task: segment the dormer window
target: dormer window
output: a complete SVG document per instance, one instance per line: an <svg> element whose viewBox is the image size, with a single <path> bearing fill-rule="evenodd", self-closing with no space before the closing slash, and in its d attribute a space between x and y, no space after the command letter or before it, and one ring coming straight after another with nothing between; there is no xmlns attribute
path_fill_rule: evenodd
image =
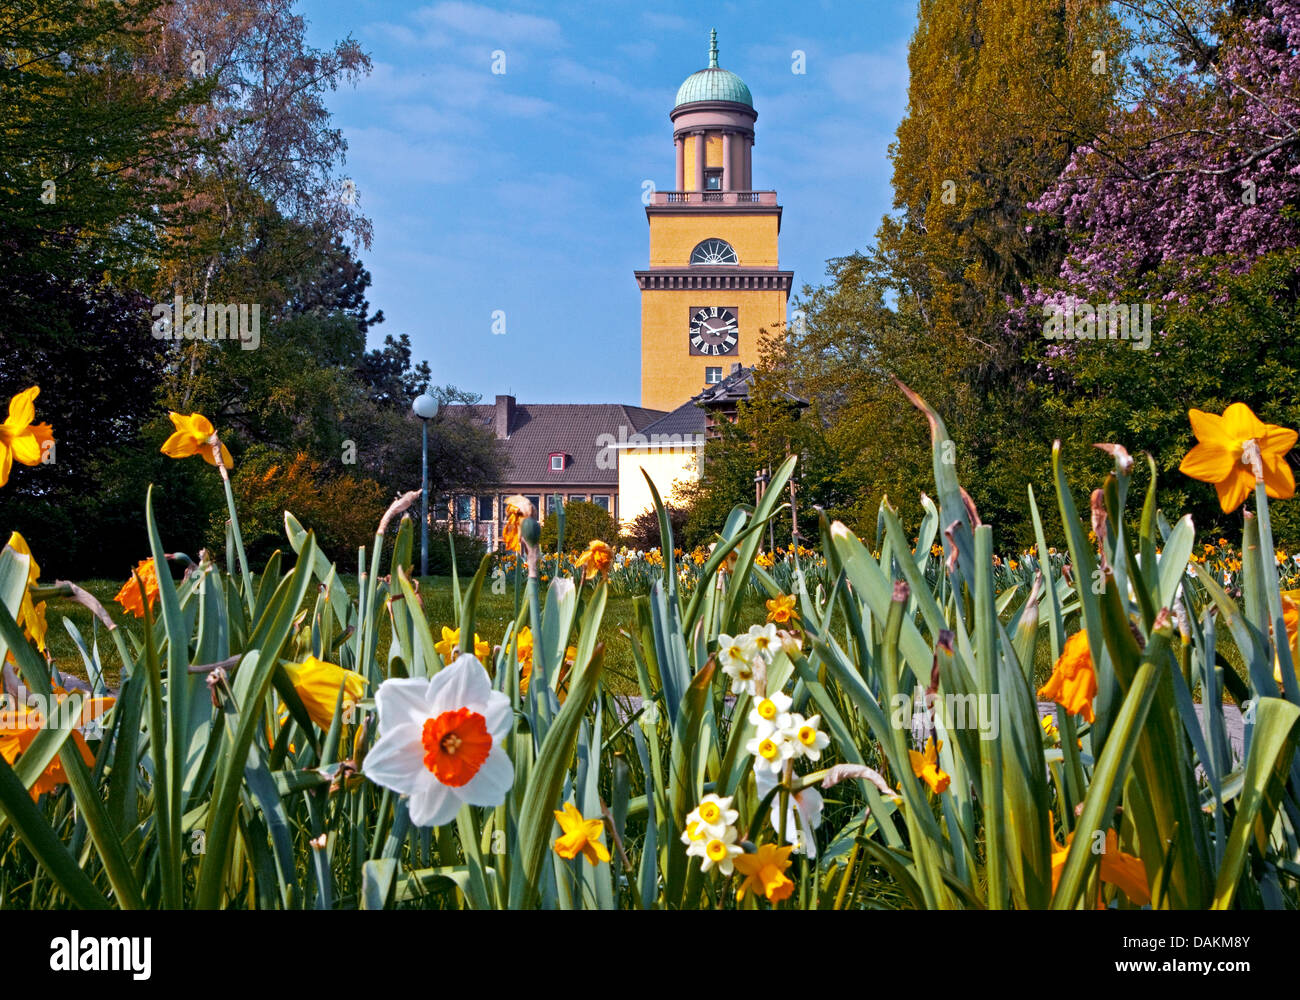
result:
<svg viewBox="0 0 1300 1000"><path fill-rule="evenodd" d="M550 467L551 471L563 471L566 467L566 455L563 453L551 453L549 457Z"/></svg>

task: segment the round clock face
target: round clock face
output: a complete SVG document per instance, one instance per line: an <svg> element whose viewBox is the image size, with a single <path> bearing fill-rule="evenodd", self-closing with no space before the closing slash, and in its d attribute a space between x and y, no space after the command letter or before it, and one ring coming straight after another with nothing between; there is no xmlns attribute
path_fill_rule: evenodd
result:
<svg viewBox="0 0 1300 1000"><path fill-rule="evenodd" d="M735 307L708 306L692 308L690 323L690 354L715 356L735 353L738 341L738 325Z"/></svg>

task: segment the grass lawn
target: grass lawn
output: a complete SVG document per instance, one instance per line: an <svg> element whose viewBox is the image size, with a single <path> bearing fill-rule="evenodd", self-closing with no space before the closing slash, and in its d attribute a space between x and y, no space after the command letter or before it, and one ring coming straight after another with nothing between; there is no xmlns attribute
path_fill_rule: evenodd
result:
<svg viewBox="0 0 1300 1000"><path fill-rule="evenodd" d="M609 597L599 636L605 644L605 671L607 687L614 693L638 693L636 674L629 641L619 629L631 630L636 620L632 597ZM60 670L85 678L86 674L81 656L62 620L68 617L80 632L89 649L95 640L96 620L85 607L69 599L52 599L47 602L46 616L49 626L46 643ZM499 645L508 624L514 620L514 592L496 596L486 589L480 596L476 614L478 634L485 641ZM441 626L456 626L450 577L422 578L420 589L431 630L438 639ZM80 583L102 603L114 620L122 624L137 637L141 635L141 621L125 613L114 599L122 581L87 580ZM110 686L117 686L121 663L113 644L99 627L99 652ZM755 597L745 605L746 620L763 623L767 614L762 601ZM390 638L390 625L386 616L382 619L378 648L385 656ZM340 577L354 600L359 590L355 574ZM315 591L309 591L308 601L315 602Z"/></svg>

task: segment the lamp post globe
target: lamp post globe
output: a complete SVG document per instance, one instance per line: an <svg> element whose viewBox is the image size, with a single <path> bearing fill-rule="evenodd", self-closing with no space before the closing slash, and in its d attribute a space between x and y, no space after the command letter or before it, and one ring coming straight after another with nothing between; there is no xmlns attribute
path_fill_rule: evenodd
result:
<svg viewBox="0 0 1300 1000"><path fill-rule="evenodd" d="M428 577L428 523L429 519L428 500L428 420L436 416L438 411L438 401L426 391L414 399L412 406L413 413L421 419L422 427L421 533L421 577Z"/></svg>

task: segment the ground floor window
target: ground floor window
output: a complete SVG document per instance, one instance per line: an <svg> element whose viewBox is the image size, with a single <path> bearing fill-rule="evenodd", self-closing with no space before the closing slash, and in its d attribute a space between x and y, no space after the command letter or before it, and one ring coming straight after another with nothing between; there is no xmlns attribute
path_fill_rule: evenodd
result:
<svg viewBox="0 0 1300 1000"><path fill-rule="evenodd" d="M493 518L493 497L489 496L480 496L478 499L478 520L483 521L491 521Z"/></svg>
<svg viewBox="0 0 1300 1000"><path fill-rule="evenodd" d="M593 495L591 498L591 502L607 511L610 511L610 496L606 495Z"/></svg>
<svg viewBox="0 0 1300 1000"><path fill-rule="evenodd" d="M569 494L566 501L570 503L579 502L587 502L587 495L583 494Z"/></svg>
<svg viewBox="0 0 1300 1000"><path fill-rule="evenodd" d="M456 496L454 505L455 507L455 519L459 521L467 521L472 519L473 513L472 497L466 496Z"/></svg>

